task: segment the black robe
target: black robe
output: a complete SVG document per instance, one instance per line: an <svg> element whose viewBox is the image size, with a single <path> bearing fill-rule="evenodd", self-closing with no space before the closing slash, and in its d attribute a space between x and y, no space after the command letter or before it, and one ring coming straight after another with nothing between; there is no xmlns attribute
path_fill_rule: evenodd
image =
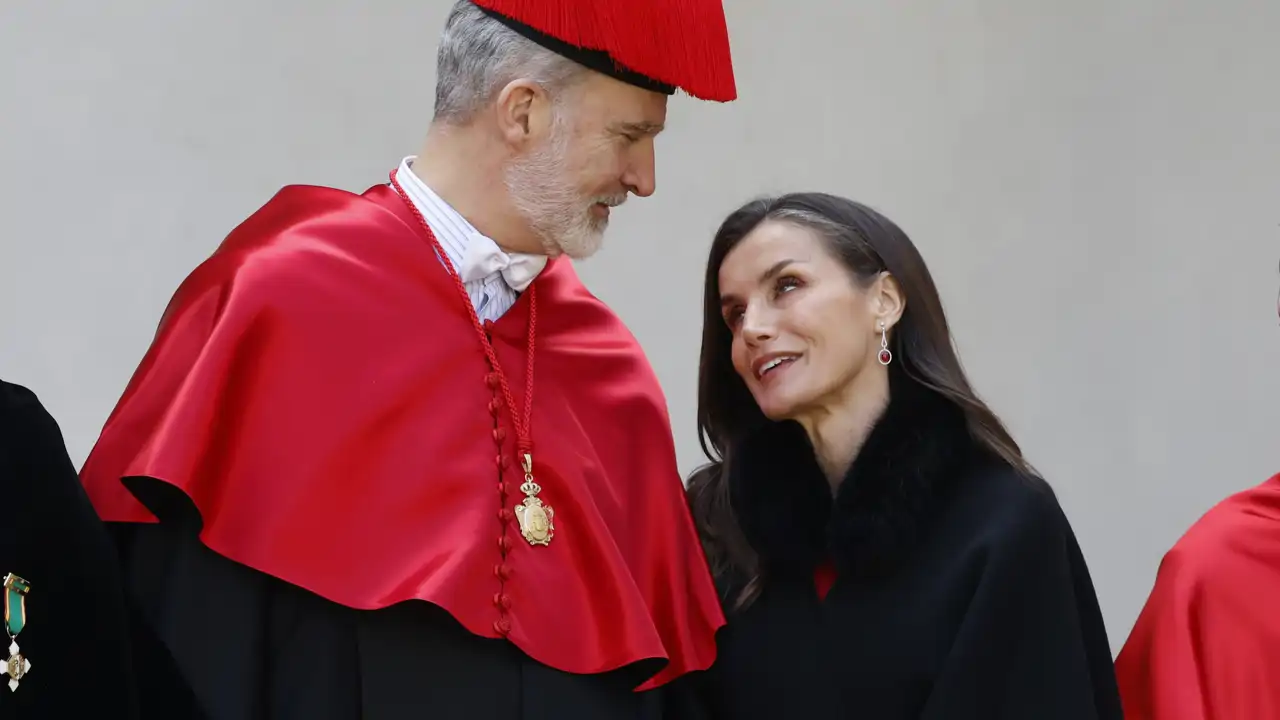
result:
<svg viewBox="0 0 1280 720"><path fill-rule="evenodd" d="M599 675L572 675L535 662L507 641L475 637L438 606L415 600L380 610L354 610L218 555L199 541L200 518L189 498L173 486L148 478L127 478L126 484L162 522L155 524L108 523L119 542L129 588L157 634L174 657L210 720L534 720L660 720L666 690L634 691L655 669L644 662Z"/></svg>
<svg viewBox="0 0 1280 720"><path fill-rule="evenodd" d="M1122 716L1107 635L1087 568L1070 526L1047 483L1020 474L975 444L957 407L895 371L891 371L891 402L867 439L834 498L803 430L793 422L772 424L744 443L729 475L732 507L765 572L761 594L745 610L729 613L729 623L720 636L718 660L711 670L683 680L684 717L742 720L753 718L873 718L877 720L1120 720ZM815 569L828 560L839 573L824 600L815 587ZM728 608L744 584L744 577L719 577Z"/></svg>
<svg viewBox="0 0 1280 720"><path fill-rule="evenodd" d="M73 718L182 720L200 717L164 649L145 630L126 598L110 537L89 503L65 448L59 426L32 392L22 386L0 382L0 559L0 577L12 572L31 583L26 600L27 625L16 638L22 654L30 660L31 670L11 693L7 675L0 675L0 718ZM8 657L9 637L0 635L5 651L0 661Z"/></svg>

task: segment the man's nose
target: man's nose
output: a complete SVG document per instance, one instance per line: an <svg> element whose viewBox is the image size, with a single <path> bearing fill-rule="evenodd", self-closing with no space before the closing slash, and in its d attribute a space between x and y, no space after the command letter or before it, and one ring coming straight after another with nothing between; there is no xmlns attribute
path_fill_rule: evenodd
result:
<svg viewBox="0 0 1280 720"><path fill-rule="evenodd" d="M631 193L639 197L649 197L655 192L656 188L654 145L652 139L647 139L634 149L632 160L627 172L624 176L623 181Z"/></svg>

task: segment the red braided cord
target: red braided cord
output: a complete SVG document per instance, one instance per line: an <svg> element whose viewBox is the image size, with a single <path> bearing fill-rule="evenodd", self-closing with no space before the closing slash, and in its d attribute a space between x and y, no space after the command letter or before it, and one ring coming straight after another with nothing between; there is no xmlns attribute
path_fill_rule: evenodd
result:
<svg viewBox="0 0 1280 720"><path fill-rule="evenodd" d="M536 323L536 283L530 285L527 290L529 297L529 308L525 402L522 419L517 416L515 402L505 375L502 370L492 345L467 292L459 273L453 266L427 221L396 179L398 169L391 172L391 183L401 198L419 221L448 272L455 282L455 287L470 315L485 353L494 372L497 376L517 434L520 453L530 453L532 449L530 431L533 388Z"/></svg>

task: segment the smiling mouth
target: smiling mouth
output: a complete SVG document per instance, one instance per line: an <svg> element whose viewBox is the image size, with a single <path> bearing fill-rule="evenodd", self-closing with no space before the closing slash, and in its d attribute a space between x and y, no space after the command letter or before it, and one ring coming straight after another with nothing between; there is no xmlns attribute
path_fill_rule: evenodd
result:
<svg viewBox="0 0 1280 720"><path fill-rule="evenodd" d="M757 368L756 373L757 379L762 380L775 370L791 363L798 359L799 355L787 355L775 357L764 363Z"/></svg>

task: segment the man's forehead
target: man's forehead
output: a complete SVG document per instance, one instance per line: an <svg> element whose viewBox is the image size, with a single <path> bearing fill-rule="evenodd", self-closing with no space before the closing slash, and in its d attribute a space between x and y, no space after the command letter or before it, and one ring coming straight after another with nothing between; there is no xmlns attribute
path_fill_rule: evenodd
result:
<svg viewBox="0 0 1280 720"><path fill-rule="evenodd" d="M643 122L660 126L665 122L667 111L667 96L630 86L594 72L591 77L581 88L579 95L582 107L589 112L597 113L602 117L612 121L625 122Z"/></svg>

